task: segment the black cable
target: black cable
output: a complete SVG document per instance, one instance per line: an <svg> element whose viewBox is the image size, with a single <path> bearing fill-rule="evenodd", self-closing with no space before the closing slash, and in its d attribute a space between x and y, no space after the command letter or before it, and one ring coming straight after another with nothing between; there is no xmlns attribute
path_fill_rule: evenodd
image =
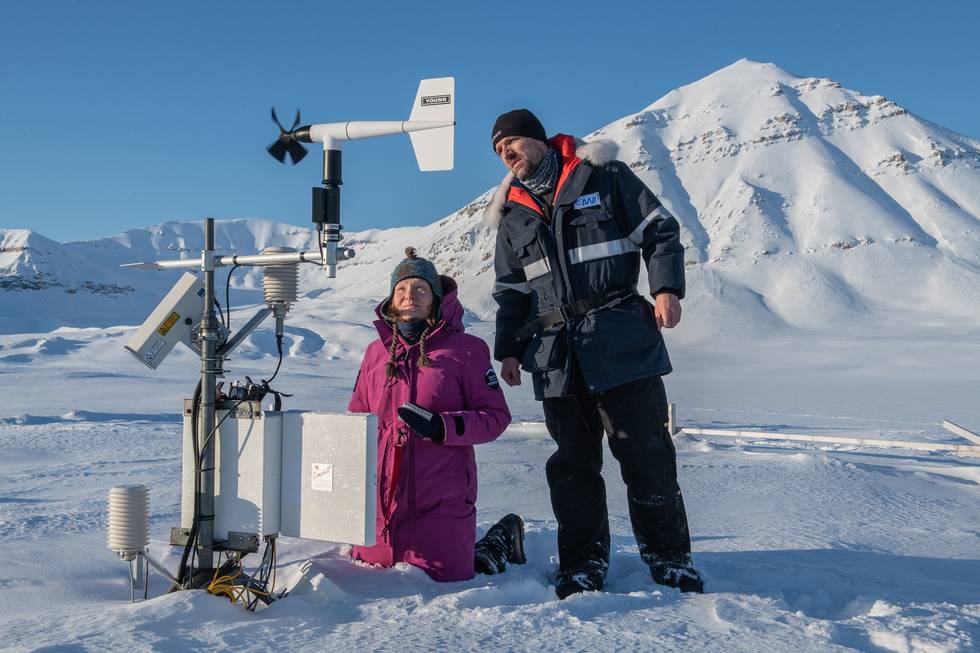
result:
<svg viewBox="0 0 980 653"><path fill-rule="evenodd" d="M214 300L214 304L217 308L218 317L220 322L222 326L225 326L226 324L224 312L220 303L216 297Z"/></svg>
<svg viewBox="0 0 980 653"><path fill-rule="evenodd" d="M266 585L267 591L270 596L271 597L275 587L275 580L274 573L277 562L276 551L277 541L274 536L270 542L272 549L272 554L268 571L266 578ZM272 585L268 585L269 576L273 576L273 581Z"/></svg>
<svg viewBox="0 0 980 653"><path fill-rule="evenodd" d="M263 380L263 383L267 385L271 383L276 377L281 366L283 359L283 352L282 348L283 340L283 336L277 334L276 338L278 355L278 362L275 370L273 375L267 380Z"/></svg>
<svg viewBox="0 0 980 653"><path fill-rule="evenodd" d="M323 233L324 227L322 222L318 222L317 227L317 238L320 256L321 262L324 261Z"/></svg>
<svg viewBox="0 0 980 653"><path fill-rule="evenodd" d="M230 335L230 330L226 325L224 312L221 305L219 301L215 297L214 303L217 308L217 312L221 326L221 329L224 333L224 337L221 343L218 348L222 347L226 343L228 338Z"/></svg>
<svg viewBox="0 0 980 653"><path fill-rule="evenodd" d="M256 569L255 573L251 578L251 582L246 582L245 587L250 588L254 587L258 591L267 593L268 580L270 567L272 560L270 553L270 541L266 539L266 544L260 564ZM246 603L246 609L253 611L257 605L260 596L252 591L250 600Z"/></svg>
<svg viewBox="0 0 980 653"><path fill-rule="evenodd" d="M201 447L201 451L200 456L203 458L212 439L212 436L216 433L223 422L230 416L236 412L238 407L243 403L249 399L244 398L237 401L233 407L227 411L225 415L216 424L205 439Z"/></svg>
<svg viewBox="0 0 980 653"><path fill-rule="evenodd" d="M187 567L188 560L191 550L195 548L200 517L198 502L198 496L200 489L200 454L198 446L198 423L200 398L202 391L202 382L198 381L193 397L191 420L192 424L192 439L195 465L194 484L194 495L192 525L182 555L178 572L177 583L170 591L175 591L183 588Z"/></svg>
<svg viewBox="0 0 980 653"><path fill-rule="evenodd" d="M230 291L230 284L231 278L234 272L241 265L236 263L232 267L229 272L226 281L226 300L225 305L227 312L227 320L226 325L230 333L230 297L229 299Z"/></svg>
<svg viewBox="0 0 980 653"><path fill-rule="evenodd" d="M211 442L213 434L217 431L223 421L233 414L245 399L239 400L221 419L212 429L202 444L198 448L198 423L197 408L201 391L199 382L195 394L192 433L192 437L194 445L195 470L194 515L191 530L182 558L178 582L183 586L183 575L186 568L187 558L190 551L191 561L190 567L193 567L194 556L196 556L196 542L199 531L199 525L201 520L197 498L200 491L200 479L202 471L213 471L214 467L207 470L202 469L201 464Z"/></svg>
<svg viewBox="0 0 980 653"><path fill-rule="evenodd" d="M246 398L237 401L216 424L199 447L198 442L198 429L200 398L202 390L201 380L199 381L194 392L191 420L192 420L192 440L194 452L195 467L194 484L194 508L191 529L181 559L176 585L172 588L172 592L183 587L188 568L187 564L192 552L196 555L196 544L201 518L198 499L202 470L201 465L205 454L212 441L213 436L228 417L236 412L238 407L248 399ZM281 367L283 356L282 344L283 336L277 336L278 361L275 371L268 381L263 381L266 386L275 379ZM260 569L266 561L264 553ZM266 573L266 583L270 574ZM269 566L271 572L271 557ZM269 550L267 542L266 552Z"/></svg>

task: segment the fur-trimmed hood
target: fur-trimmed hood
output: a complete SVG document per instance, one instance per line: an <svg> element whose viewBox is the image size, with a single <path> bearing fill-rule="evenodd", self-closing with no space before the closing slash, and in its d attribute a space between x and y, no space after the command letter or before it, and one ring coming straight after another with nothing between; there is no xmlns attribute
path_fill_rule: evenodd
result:
<svg viewBox="0 0 980 653"><path fill-rule="evenodd" d="M574 153L577 157L595 167L604 165L615 159L619 146L612 140L599 140L587 143L576 138L577 147ZM499 225L503 215L503 208L506 201L509 189L514 179L513 172L508 172L496 190L490 202L484 210L484 220L492 229L496 229Z"/></svg>

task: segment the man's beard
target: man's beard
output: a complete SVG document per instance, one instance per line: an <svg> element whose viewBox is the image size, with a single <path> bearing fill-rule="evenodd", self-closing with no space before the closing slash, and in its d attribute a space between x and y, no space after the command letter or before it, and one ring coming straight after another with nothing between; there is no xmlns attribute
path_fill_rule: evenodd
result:
<svg viewBox="0 0 980 653"><path fill-rule="evenodd" d="M520 178L521 183L531 192L537 194L545 193L552 189L557 179L559 168L559 159L558 152L553 148L549 148L547 152L537 166L533 173L524 178Z"/></svg>

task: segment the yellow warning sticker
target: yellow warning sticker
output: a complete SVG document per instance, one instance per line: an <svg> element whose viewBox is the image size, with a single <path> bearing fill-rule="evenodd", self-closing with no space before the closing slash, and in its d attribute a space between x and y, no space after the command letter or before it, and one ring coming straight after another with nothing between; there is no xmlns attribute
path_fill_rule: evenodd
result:
<svg viewBox="0 0 980 653"><path fill-rule="evenodd" d="M175 312L171 312L171 313L162 324L158 327L157 331L161 336L165 336L169 331L177 322L180 318L179 314Z"/></svg>

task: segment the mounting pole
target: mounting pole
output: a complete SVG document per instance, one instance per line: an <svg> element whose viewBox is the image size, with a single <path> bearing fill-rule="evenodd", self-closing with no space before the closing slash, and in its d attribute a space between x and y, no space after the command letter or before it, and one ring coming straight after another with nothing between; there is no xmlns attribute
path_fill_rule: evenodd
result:
<svg viewBox="0 0 980 653"><path fill-rule="evenodd" d="M214 567L214 483L216 436L208 438L214 429L216 418L216 380L222 371L221 360L217 353L218 330L214 307L215 292L214 279L215 261L214 218L204 218L204 249L202 253L201 267L204 274L204 310L200 326L201 354L201 380L202 388L199 411L199 446L207 442L206 450L201 452L200 479L200 490L196 498L200 520L197 542L197 568L191 570L191 579L197 571L211 571Z"/></svg>

